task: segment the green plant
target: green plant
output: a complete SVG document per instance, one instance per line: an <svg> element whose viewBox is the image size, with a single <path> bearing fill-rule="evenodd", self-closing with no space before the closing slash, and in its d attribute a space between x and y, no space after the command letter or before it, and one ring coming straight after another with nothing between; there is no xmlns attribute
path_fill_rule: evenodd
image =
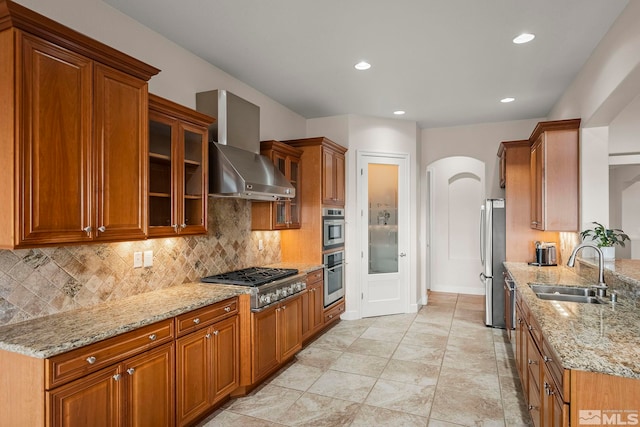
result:
<svg viewBox="0 0 640 427"><path fill-rule="evenodd" d="M625 246L624 241L629 240L629 236L620 229L608 229L598 222L592 222L595 226L591 229L584 230L580 234L583 240L588 237L591 237L595 244L599 247L609 247L617 244L623 247Z"/></svg>

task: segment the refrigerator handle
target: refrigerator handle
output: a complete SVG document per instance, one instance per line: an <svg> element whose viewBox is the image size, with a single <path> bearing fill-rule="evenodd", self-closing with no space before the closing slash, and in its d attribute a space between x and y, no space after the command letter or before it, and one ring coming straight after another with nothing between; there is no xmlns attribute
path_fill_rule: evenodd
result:
<svg viewBox="0 0 640 427"><path fill-rule="evenodd" d="M484 243L485 235L485 206L483 205L481 206L480 225L480 257L481 263L484 267L485 262L484 251L485 241Z"/></svg>

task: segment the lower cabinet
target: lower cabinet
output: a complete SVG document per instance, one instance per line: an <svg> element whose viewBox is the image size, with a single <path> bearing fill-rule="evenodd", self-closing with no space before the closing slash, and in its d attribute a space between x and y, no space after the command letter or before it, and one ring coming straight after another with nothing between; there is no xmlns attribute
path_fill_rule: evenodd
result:
<svg viewBox="0 0 640 427"><path fill-rule="evenodd" d="M307 275L307 292L302 295L302 305L303 309L302 322L302 336L304 342L311 338L323 328L324 324L323 313L324 309L323 304L323 270L317 270Z"/></svg>
<svg viewBox="0 0 640 427"><path fill-rule="evenodd" d="M227 396L236 388L239 382L239 340L238 317L234 316L191 333L176 340L177 421L177 425L186 425L197 419L206 412L214 405Z"/></svg>
<svg viewBox="0 0 640 427"><path fill-rule="evenodd" d="M301 294L297 294L287 299L283 300L259 312L251 313L252 359L252 376L251 381L253 385L263 379L283 363L289 359L302 348L302 299Z"/></svg>
<svg viewBox="0 0 640 427"><path fill-rule="evenodd" d="M174 347L172 342L126 360L120 363L46 392L46 401L51 426L149 426L172 425L174 418Z"/></svg>

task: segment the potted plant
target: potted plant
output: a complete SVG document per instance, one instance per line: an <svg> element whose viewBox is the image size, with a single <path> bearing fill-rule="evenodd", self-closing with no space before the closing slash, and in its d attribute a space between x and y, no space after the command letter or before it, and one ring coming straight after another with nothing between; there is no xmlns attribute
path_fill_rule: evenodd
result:
<svg viewBox="0 0 640 427"><path fill-rule="evenodd" d="M617 244L623 247L625 246L624 241L629 240L629 236L620 229L608 229L598 222L591 222L595 225L593 228L584 230L580 234L583 240L588 237L601 249L606 260L611 260L615 259L615 245Z"/></svg>

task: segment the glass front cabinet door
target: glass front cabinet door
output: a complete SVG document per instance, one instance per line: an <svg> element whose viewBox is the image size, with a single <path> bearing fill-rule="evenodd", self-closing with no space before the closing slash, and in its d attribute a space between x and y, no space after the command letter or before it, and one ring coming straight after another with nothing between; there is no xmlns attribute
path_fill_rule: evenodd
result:
<svg viewBox="0 0 640 427"><path fill-rule="evenodd" d="M207 194L208 126L216 119L150 94L149 99L149 195L148 208L150 237L203 234L207 233Z"/></svg>

